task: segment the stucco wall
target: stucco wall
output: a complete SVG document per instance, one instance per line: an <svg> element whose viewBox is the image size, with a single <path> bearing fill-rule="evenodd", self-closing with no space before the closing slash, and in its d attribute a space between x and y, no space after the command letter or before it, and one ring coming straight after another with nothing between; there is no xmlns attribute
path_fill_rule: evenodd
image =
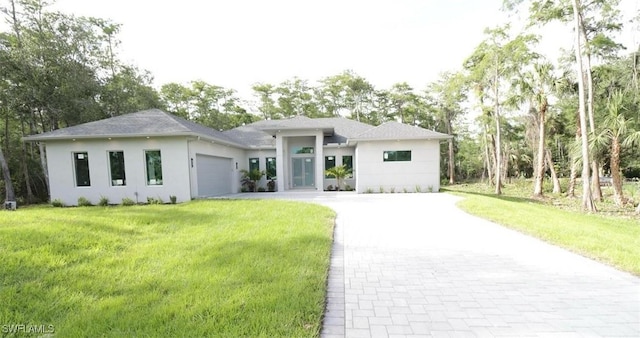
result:
<svg viewBox="0 0 640 338"><path fill-rule="evenodd" d="M385 192L389 192L393 189L396 193L405 191L414 192L419 188L422 192L433 191L438 191L440 187L440 147L438 141L419 141L371 141L358 143L354 160L357 164L357 191L362 194L368 191L379 192L381 187ZM407 150L412 151L412 161L383 162L383 151L402 151Z"/></svg>
<svg viewBox="0 0 640 338"><path fill-rule="evenodd" d="M189 163L191 179L191 197L194 198L199 197L197 185L198 180L195 160L197 154L201 154L205 155L214 156L232 159L233 167L231 175L232 181L232 192L239 192L240 188L240 177L241 179L240 169L248 169L248 164L247 157L244 150L233 147L201 140L194 139L190 139L188 144L189 152L189 162L192 158L194 162L193 168ZM238 164L237 168L234 164Z"/></svg>
<svg viewBox="0 0 640 338"><path fill-rule="evenodd" d="M47 141L46 148L51 194L51 199L60 199L67 205L76 205L78 197L84 197L96 204L102 195L109 198L110 203L119 204L126 197L145 203L148 197L160 198L168 203L170 195L175 195L179 202L190 200L187 142L185 137L161 138L59 141ZM146 185L145 160L144 150L161 150L163 181L163 185L155 186ZM123 151L125 160L126 186L111 186L108 156L108 151ZM75 178L73 152L88 152L91 187L76 187Z"/></svg>
<svg viewBox="0 0 640 338"><path fill-rule="evenodd" d="M240 165L240 169L249 170L249 158L259 158L259 169L266 172L266 157L276 158L276 150L274 149L269 150L249 150L245 151L245 154ZM265 174L258 183L257 187L267 187L267 179ZM240 180L241 176L242 175L238 176L238 181ZM278 169L276 163L276 170Z"/></svg>
<svg viewBox="0 0 640 338"><path fill-rule="evenodd" d="M343 189L347 184L351 187L355 188L356 177L355 177L357 169L356 167L357 163L355 156L355 148L351 147L324 147L324 157L332 156L336 156L336 166L342 165L342 156L348 155L353 157L353 165L352 178L347 178L343 180L342 187ZM325 176L323 186L325 190L329 185L336 186L338 181L334 178L326 178ZM324 166L324 158L323 159L323 169L327 169Z"/></svg>

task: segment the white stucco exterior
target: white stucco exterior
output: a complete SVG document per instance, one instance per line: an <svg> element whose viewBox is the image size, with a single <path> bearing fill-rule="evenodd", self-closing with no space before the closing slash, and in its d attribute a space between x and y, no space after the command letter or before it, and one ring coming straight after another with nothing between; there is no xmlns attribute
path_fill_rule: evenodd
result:
<svg viewBox="0 0 640 338"><path fill-rule="evenodd" d="M102 196L107 197L111 203L118 204L126 197L139 202L146 202L147 197L160 198L164 201L169 201L169 196L174 194L179 202L191 200L188 164L188 153L186 137L159 137L155 138L106 139L47 141L46 148L50 181L50 194L52 200L59 199L67 205L76 205L79 197L84 197L96 204ZM163 185L147 185L145 163L145 150L161 150L162 161ZM126 186L111 186L108 151L123 151L125 160ZM77 152L87 152L91 185L86 187L76 187L73 154Z"/></svg>
<svg viewBox="0 0 640 338"><path fill-rule="evenodd" d="M257 160L259 170L267 172L267 159L275 159L275 177L262 177L256 187L267 188L270 180L275 180L277 191L298 190L323 190L338 185L336 178L324 177L329 165L343 166L346 156L351 158L352 176L345 179L341 188L352 187L359 193L376 192L434 192L440 190L440 141L451 136L391 121L376 127L343 118L311 119L304 117L270 121L260 121L225 132L214 130L155 109L91 122L38 135L25 137L25 141L39 142L46 150L51 200L60 199L65 205L76 205L81 196L96 204L102 196L108 198L111 204L120 204L125 197L144 204L150 197L168 202L171 196L176 196L177 202L241 192L242 170L250 170L250 161ZM123 158L126 181L111 178L109 151L123 152L115 155L117 164ZM75 162L85 167L86 161L73 156L78 153L87 153L90 183L81 187L76 180L86 181L85 177L77 178ZM160 151L162 176L161 183L150 176L148 182L147 169L151 172L159 170L153 164L155 157L150 157L148 165L145 151ZM384 151L411 151L411 159L402 161L383 161Z"/></svg>
<svg viewBox="0 0 640 338"><path fill-rule="evenodd" d="M400 141L378 141L358 142L355 159L357 166L356 174L357 180L356 189L358 193L365 193L369 191L379 192L381 188L385 192L393 191L398 192L414 192L418 190L424 192L437 192L440 188L440 148L438 140L404 140ZM383 151L407 151L411 151L411 161L385 162L383 156Z"/></svg>
<svg viewBox="0 0 640 338"><path fill-rule="evenodd" d="M213 173L212 174L220 176L213 179L231 179L231 192L238 192L240 189L240 180L241 176L240 169L248 169L247 157L244 150L239 148L209 141L191 137L187 139L187 146L189 154L189 160L188 160L190 179L190 198L209 197L198 192L198 180L203 178L198 177L197 163L196 159L198 154L213 156L230 159L231 165L229 172Z"/></svg>

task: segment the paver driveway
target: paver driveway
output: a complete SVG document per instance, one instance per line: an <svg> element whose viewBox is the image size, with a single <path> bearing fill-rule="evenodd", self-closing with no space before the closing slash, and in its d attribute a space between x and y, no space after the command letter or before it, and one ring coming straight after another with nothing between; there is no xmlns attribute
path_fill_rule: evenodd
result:
<svg viewBox="0 0 640 338"><path fill-rule="evenodd" d="M288 195L289 198L312 201L332 207L338 214L329 281L327 304L321 337L325 337L480 336L619 336L640 337L640 279L636 277L522 234L462 212L454 205L458 198L448 194L327 194L301 193Z"/></svg>

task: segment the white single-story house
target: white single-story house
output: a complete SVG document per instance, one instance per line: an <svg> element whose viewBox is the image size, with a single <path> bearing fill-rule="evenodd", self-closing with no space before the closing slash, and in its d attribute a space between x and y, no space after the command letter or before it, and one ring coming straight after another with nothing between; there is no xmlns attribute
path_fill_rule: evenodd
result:
<svg viewBox="0 0 640 338"><path fill-rule="evenodd" d="M96 204L103 195L112 203L119 203L124 197L143 203L150 197L169 201L170 196L175 196L178 202L239 192L241 188L241 170L259 169L267 172L258 186L266 187L267 181L274 180L278 191L299 190L324 190L330 185L337 186L336 178L325 177L325 169L344 164L353 172L344 182L359 193L385 191L438 191L440 187L440 141L448 139L449 135L395 122L387 122L377 127L344 118L317 118L298 117L281 120L264 120L223 132L206 127L156 109L152 109L87 123L27 137L23 141L38 142L44 145L52 200L59 199L67 205L76 205L79 197L83 197Z"/></svg>

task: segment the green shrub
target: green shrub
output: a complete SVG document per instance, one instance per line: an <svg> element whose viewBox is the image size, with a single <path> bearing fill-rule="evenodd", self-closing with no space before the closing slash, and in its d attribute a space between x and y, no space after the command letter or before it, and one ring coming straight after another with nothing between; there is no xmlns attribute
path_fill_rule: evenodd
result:
<svg viewBox="0 0 640 338"><path fill-rule="evenodd" d="M391 187L390 189L390 193L395 193L395 187Z"/></svg>
<svg viewBox="0 0 640 338"><path fill-rule="evenodd" d="M260 192L265 192L266 190L266 188L261 186L262 187L258 187L257 191Z"/></svg>
<svg viewBox="0 0 640 338"><path fill-rule="evenodd" d="M379 193L384 193L385 191L383 186L380 186L379 189Z"/></svg>
<svg viewBox="0 0 640 338"><path fill-rule="evenodd" d="M367 188L366 191L367 194L372 194L373 193L373 189L371 188Z"/></svg>
<svg viewBox="0 0 640 338"><path fill-rule="evenodd" d="M104 196L101 196L98 203L99 206L107 206L109 205L109 201L108 197Z"/></svg>
<svg viewBox="0 0 640 338"><path fill-rule="evenodd" d="M77 201L78 206L82 207L87 206L92 206L93 204L87 198L83 197L79 197Z"/></svg>
<svg viewBox="0 0 640 338"><path fill-rule="evenodd" d="M159 197L156 198L152 197L147 197L147 203L150 204L163 204L163 200Z"/></svg>
<svg viewBox="0 0 640 338"><path fill-rule="evenodd" d="M405 186L403 189L403 193L408 193L408 190Z"/></svg>
<svg viewBox="0 0 640 338"><path fill-rule="evenodd" d="M136 203L133 199L126 197L122 199L122 205L125 206L131 206L136 204Z"/></svg>
<svg viewBox="0 0 640 338"><path fill-rule="evenodd" d="M416 193L421 193L422 191L421 187L418 185L416 185L415 190Z"/></svg>
<svg viewBox="0 0 640 338"><path fill-rule="evenodd" d="M434 192L434 187L431 185L429 185L427 189L429 190L427 191L431 193Z"/></svg>
<svg viewBox="0 0 640 338"><path fill-rule="evenodd" d="M55 199L51 201L51 205L54 207L64 207L65 205L63 201L59 199Z"/></svg>
<svg viewBox="0 0 640 338"><path fill-rule="evenodd" d="M347 184L346 186L345 184L345 190L348 191L353 191L354 189L354 188Z"/></svg>
<svg viewBox="0 0 640 338"><path fill-rule="evenodd" d="M169 200L170 198L170 203L172 204L176 204L177 202L177 197L174 195L170 195Z"/></svg>

